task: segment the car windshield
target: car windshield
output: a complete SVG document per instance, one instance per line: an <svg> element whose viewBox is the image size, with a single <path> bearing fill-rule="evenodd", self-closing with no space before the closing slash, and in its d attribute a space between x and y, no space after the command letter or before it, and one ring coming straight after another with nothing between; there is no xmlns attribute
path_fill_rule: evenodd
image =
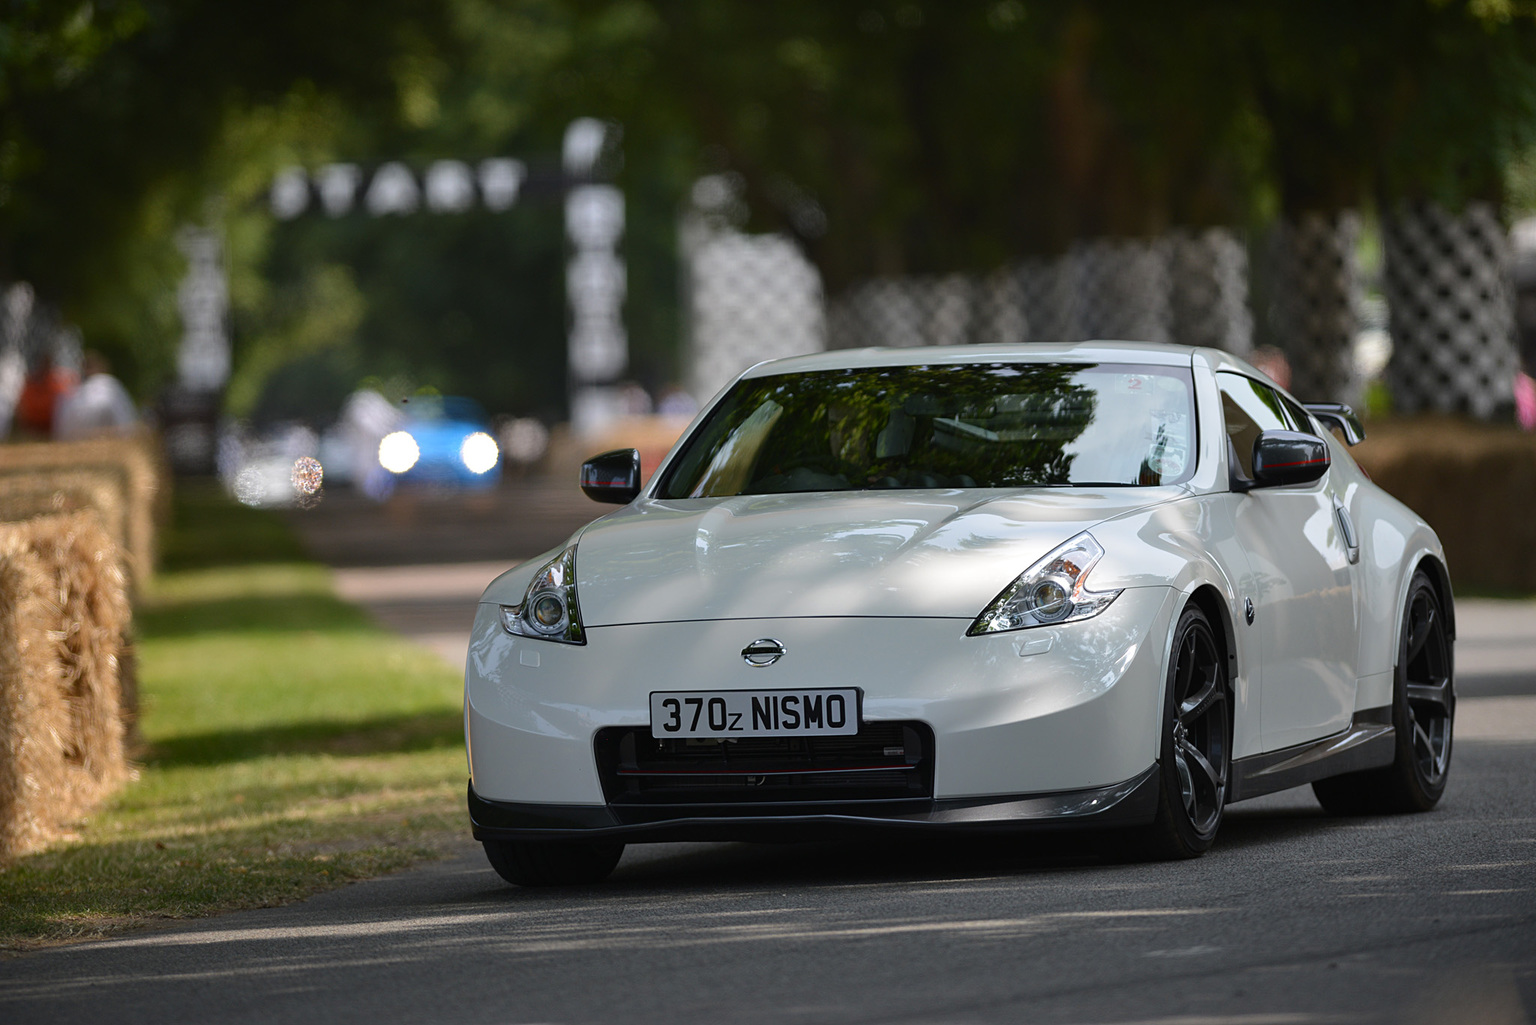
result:
<svg viewBox="0 0 1536 1025"><path fill-rule="evenodd" d="M1148 486L1182 482L1192 473L1195 442L1191 375L1187 368L1116 364L969 363L846 369L785 374L740 380L688 439L657 490L657 497L672 499L822 491L1063 486Z"/></svg>

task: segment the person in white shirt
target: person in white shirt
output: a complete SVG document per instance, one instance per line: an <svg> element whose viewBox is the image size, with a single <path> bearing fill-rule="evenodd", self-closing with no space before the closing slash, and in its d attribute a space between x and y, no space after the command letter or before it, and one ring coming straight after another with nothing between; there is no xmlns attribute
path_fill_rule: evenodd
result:
<svg viewBox="0 0 1536 1025"><path fill-rule="evenodd" d="M73 440L107 434L126 434L135 430L139 422L138 411L123 384L109 373L105 359L98 353L88 351L83 358L81 384L60 400L54 417L53 436L60 440Z"/></svg>

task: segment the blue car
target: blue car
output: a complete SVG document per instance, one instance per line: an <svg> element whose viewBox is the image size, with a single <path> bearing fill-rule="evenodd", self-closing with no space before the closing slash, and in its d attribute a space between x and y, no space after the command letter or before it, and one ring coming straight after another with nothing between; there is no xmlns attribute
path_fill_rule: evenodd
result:
<svg viewBox="0 0 1536 1025"><path fill-rule="evenodd" d="M455 488L482 489L493 487L500 478L500 452L482 408L472 400L460 397L423 396L412 400L409 406L409 417L404 426L381 439L378 452L379 464L393 477L393 483Z"/></svg>

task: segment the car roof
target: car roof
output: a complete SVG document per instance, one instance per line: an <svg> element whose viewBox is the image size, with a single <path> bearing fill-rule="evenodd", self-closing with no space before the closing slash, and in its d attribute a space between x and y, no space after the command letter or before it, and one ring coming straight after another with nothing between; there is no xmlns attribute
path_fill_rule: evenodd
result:
<svg viewBox="0 0 1536 1025"><path fill-rule="evenodd" d="M1189 366L1197 351L1228 355L1217 350L1195 350L1188 346L1159 343L1096 340L1070 344L995 344L894 348L889 347L836 350L766 361L749 369L743 376L750 378L797 372L891 366L1007 362L1053 362L1076 363L1113 362L1171 366Z"/></svg>
<svg viewBox="0 0 1536 1025"><path fill-rule="evenodd" d="M1232 371L1269 381L1268 377L1238 356L1221 349L1178 344L1108 340L1095 340L1064 344L1021 343L916 347L873 347L827 351L765 361L752 366L741 375L745 379L797 372L911 365L986 363L1003 361L1081 363L1123 363L1165 366L1203 365L1212 371Z"/></svg>

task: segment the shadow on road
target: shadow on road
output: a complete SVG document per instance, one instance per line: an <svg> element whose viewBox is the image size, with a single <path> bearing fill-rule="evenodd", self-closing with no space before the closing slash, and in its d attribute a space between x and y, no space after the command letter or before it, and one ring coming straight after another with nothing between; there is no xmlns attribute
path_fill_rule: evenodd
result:
<svg viewBox="0 0 1536 1025"><path fill-rule="evenodd" d="M633 896L696 893L703 887L827 886L948 881L975 882L995 877L1119 875L1121 869L1134 866L1159 872L1198 871L1199 861L1148 863L1138 858L1133 837L1115 833L1062 833L1027 835L920 838L895 833L889 838L858 841L769 844L668 844L632 846L611 879L598 886L542 889L495 887L465 899L479 900L491 895L536 901L543 895L606 894ZM1353 820L1332 817L1318 809L1282 808L1231 812L1208 858L1310 836L1318 836L1346 826Z"/></svg>

